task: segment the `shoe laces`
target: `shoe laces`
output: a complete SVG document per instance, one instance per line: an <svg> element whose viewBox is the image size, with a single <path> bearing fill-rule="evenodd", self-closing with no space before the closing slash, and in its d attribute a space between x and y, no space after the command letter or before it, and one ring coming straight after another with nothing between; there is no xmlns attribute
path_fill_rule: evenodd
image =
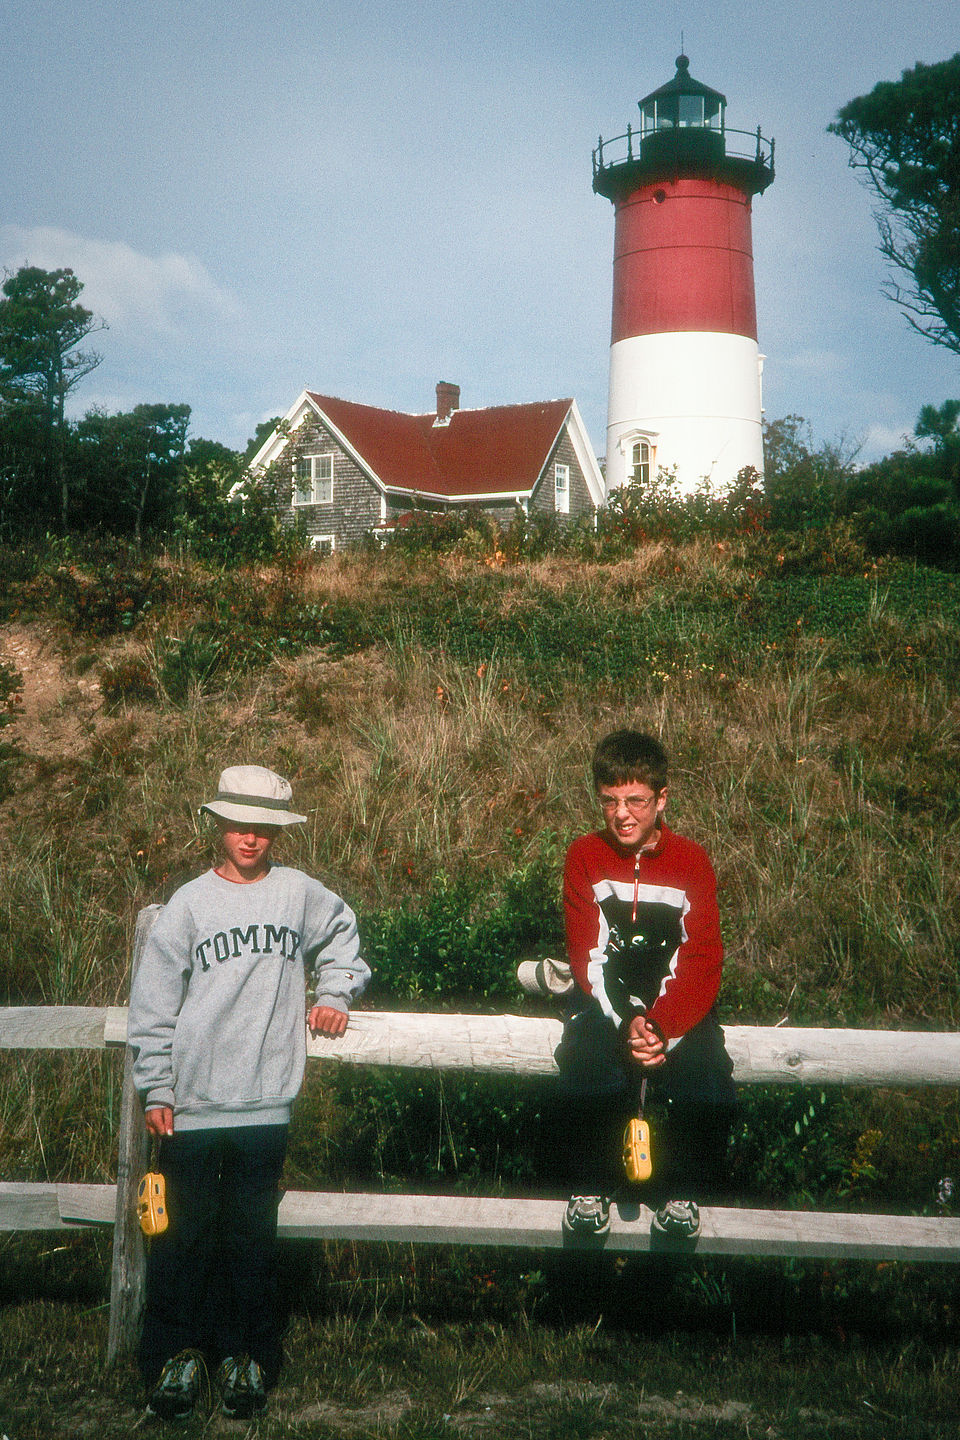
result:
<svg viewBox="0 0 960 1440"><path fill-rule="evenodd" d="M196 1390L202 1399L209 1396L209 1377L204 1356L198 1349L186 1349L179 1352L165 1363L163 1370L155 1388L156 1392L168 1394L181 1393L189 1393Z"/></svg>
<svg viewBox="0 0 960 1440"><path fill-rule="evenodd" d="M670 1230L695 1232L699 1227L699 1209L696 1203L692 1201L675 1199L664 1203L657 1212L657 1219L661 1226Z"/></svg>
<svg viewBox="0 0 960 1440"><path fill-rule="evenodd" d="M228 1357L222 1364L223 1383L236 1394L250 1395L263 1389L259 1364L247 1355L238 1358Z"/></svg>

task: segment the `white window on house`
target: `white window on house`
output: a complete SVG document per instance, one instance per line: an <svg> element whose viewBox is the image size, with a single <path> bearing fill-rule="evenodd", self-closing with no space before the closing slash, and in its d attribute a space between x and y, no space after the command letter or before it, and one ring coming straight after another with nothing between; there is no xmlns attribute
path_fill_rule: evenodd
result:
<svg viewBox="0 0 960 1440"><path fill-rule="evenodd" d="M651 468L653 453L649 440L642 439L632 446L630 481L643 485L648 485L651 477Z"/></svg>
<svg viewBox="0 0 960 1440"><path fill-rule="evenodd" d="M332 453L300 456L295 460L293 503L299 505L331 504L333 500L333 467L334 457Z"/></svg>
<svg viewBox="0 0 960 1440"><path fill-rule="evenodd" d="M309 540L310 548L322 555L331 555L335 548L335 537L331 534L325 535L312 535Z"/></svg>
<svg viewBox="0 0 960 1440"><path fill-rule="evenodd" d="M555 510L560 513L569 513L570 497L569 465L557 463L555 467Z"/></svg>

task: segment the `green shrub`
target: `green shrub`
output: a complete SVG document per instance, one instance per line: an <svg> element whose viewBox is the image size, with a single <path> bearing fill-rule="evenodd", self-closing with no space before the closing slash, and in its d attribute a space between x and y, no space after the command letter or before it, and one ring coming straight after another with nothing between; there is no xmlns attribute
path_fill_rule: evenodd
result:
<svg viewBox="0 0 960 1440"><path fill-rule="evenodd" d="M98 680L100 691L109 709L125 703L148 703L157 699L157 685L154 670L145 656L136 655L125 657L109 662L100 668Z"/></svg>
<svg viewBox="0 0 960 1440"><path fill-rule="evenodd" d="M768 509L769 526L773 531L802 532L827 526L843 513L855 455L841 440L816 445L808 422L795 413L778 420L764 422L764 492Z"/></svg>
<svg viewBox="0 0 960 1440"><path fill-rule="evenodd" d="M409 556L449 552L469 537L480 536L487 545L492 546L497 532L496 522L478 508L464 506L445 511L413 510L400 516L389 533L388 548Z"/></svg>
<svg viewBox="0 0 960 1440"><path fill-rule="evenodd" d="M22 690L23 680L22 674L12 666L0 659L0 730L14 722ZM7 741L0 741L0 801L6 798L10 792L13 767L20 757L17 746Z"/></svg>
<svg viewBox="0 0 960 1440"><path fill-rule="evenodd" d="M756 533L765 527L767 508L759 475L753 467L744 467L730 486L721 494L715 493L708 479L704 478L693 492L683 493L675 470L661 468L646 481L636 478L612 493L603 509L598 512L596 527L599 555L606 559L652 541L684 542L695 539L720 539Z"/></svg>
<svg viewBox="0 0 960 1440"><path fill-rule="evenodd" d="M255 480L247 474L238 483L236 465L219 463L208 466L187 466L179 482L174 531L179 546L199 559L228 569L251 563L270 563L288 561L307 553L308 539L299 517L288 523L281 519L281 493L286 483L282 467L274 466Z"/></svg>
<svg viewBox="0 0 960 1440"><path fill-rule="evenodd" d="M960 568L960 506L951 500L933 503L927 506L914 506L892 515L885 515L872 508L863 516L864 533L872 549L915 559L945 569Z"/></svg>
<svg viewBox="0 0 960 1440"><path fill-rule="evenodd" d="M162 606L173 597L168 573L152 562L113 564L106 558L92 570L75 565L59 567L52 576L61 612L70 625L79 633L101 637L129 632L150 612Z"/></svg>
<svg viewBox="0 0 960 1440"><path fill-rule="evenodd" d="M198 625L181 637L161 642L158 651L158 670L161 685L168 699L175 705L182 705L187 701L194 689L201 694L208 690L225 666L224 646L220 640Z"/></svg>
<svg viewBox="0 0 960 1440"><path fill-rule="evenodd" d="M418 903L363 914L361 919L364 953L374 972L373 995L377 1003L409 1002L424 999L451 1008L486 1001L517 998L516 961L527 947L563 944L558 901L560 886L557 846L545 843L540 856L512 870L494 891L483 872L470 868L451 878L441 873Z"/></svg>
<svg viewBox="0 0 960 1440"><path fill-rule="evenodd" d="M9 724L15 719L15 712L21 695L23 684L23 675L12 666L0 659L0 729Z"/></svg>
<svg viewBox="0 0 960 1440"><path fill-rule="evenodd" d="M43 550L41 546L34 544L0 544L0 572L3 576L3 584L0 588L0 621L7 621L18 617L24 606L25 599L31 585L35 582L41 567Z"/></svg>

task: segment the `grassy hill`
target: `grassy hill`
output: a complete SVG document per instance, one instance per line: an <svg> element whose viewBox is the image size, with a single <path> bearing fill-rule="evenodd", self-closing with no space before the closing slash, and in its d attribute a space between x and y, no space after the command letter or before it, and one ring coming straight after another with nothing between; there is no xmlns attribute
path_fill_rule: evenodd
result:
<svg viewBox="0 0 960 1440"><path fill-rule="evenodd" d="M596 820L587 771L591 746L602 732L625 723L660 732L672 757L670 822L707 846L717 867L727 958L721 1008L726 1022L957 1029L960 916L960 576L893 561L868 561L854 544L754 539L648 545L610 565L556 556L514 564L469 535L449 553L339 557L222 572L172 560L56 547L4 551L0 630L0 842L0 1004L122 1003L135 913L209 862L210 837L195 815L226 763L256 760L288 774L311 823L284 840L283 858L316 872L358 909L378 1007L521 1009L517 959L560 950L559 878L565 844ZM443 1376L466 1397L510 1391L510 1354L526 1354L509 1406L493 1405L505 1434L591 1436L648 1433L746 1435L764 1418L780 1434L934 1435L956 1383L959 1319L948 1276L865 1273L862 1267L698 1265L668 1286L667 1339L655 1344L635 1304L631 1266L580 1285L581 1313L560 1318L559 1288L538 1257L403 1256L332 1246L298 1260L296 1336L312 1349L320 1332L345 1360L337 1416L317 1410L281 1434L347 1434L343 1408L391 1385L400 1390L411 1334L444 1355L426 1381L429 1403L350 1422L357 1435L481 1433L483 1408L459 1425ZM289 1185L535 1189L536 1092L521 1086L412 1076L338 1076L312 1065L291 1143ZM763 1200L935 1212L939 1181L960 1175L960 1118L956 1096L759 1092L746 1094L734 1162L742 1190ZM104 1180L114 1175L117 1056L0 1055L0 1178ZM103 1242L4 1237L0 1252L10 1369L42 1388L44 1367L25 1358L27 1336L62 1324L70 1350L80 1345L76 1311L30 1310L28 1296L57 1296L88 1306L103 1281ZM846 1350L837 1360L836 1410L821 1413L787 1358L838 1334L867 1336L884 1360L863 1411L867 1366ZM637 1358L653 1344L665 1385L711 1394L701 1422L682 1408L651 1417L632 1378L613 1406L604 1401L623 1354ZM531 1391L558 1370L583 1387L580 1399ZM768 1336L733 1362L731 1325ZM790 1403L771 1388L771 1345L780 1357ZM9 1435L41 1433L41 1399ZM107 1382L129 1407L132 1379ZM893 1395L911 1396L913 1430Z"/></svg>

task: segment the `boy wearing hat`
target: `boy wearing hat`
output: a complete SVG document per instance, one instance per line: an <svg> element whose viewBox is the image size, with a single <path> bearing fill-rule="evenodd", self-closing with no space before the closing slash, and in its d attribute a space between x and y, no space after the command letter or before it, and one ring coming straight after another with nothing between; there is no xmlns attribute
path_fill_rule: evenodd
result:
<svg viewBox="0 0 960 1440"><path fill-rule="evenodd" d="M302 1081L305 1063L305 980L309 971L316 987L307 1020L312 1032L334 1037L346 1030L348 1009L368 982L370 971L360 956L355 916L342 899L299 870L272 863L271 850L280 831L307 818L293 812L288 781L262 766L240 765L222 771L216 798L202 806L220 828L221 859L217 866L175 891L151 930L132 988L128 1023L135 1082L143 1101L147 1130L159 1143L159 1166L165 1178L170 1228L151 1242L140 1364L152 1412L170 1420L187 1417L204 1387L207 1358L215 1365L224 1414L242 1418L261 1410L281 1364L276 1306L276 1240L278 1200L291 1108Z"/></svg>

